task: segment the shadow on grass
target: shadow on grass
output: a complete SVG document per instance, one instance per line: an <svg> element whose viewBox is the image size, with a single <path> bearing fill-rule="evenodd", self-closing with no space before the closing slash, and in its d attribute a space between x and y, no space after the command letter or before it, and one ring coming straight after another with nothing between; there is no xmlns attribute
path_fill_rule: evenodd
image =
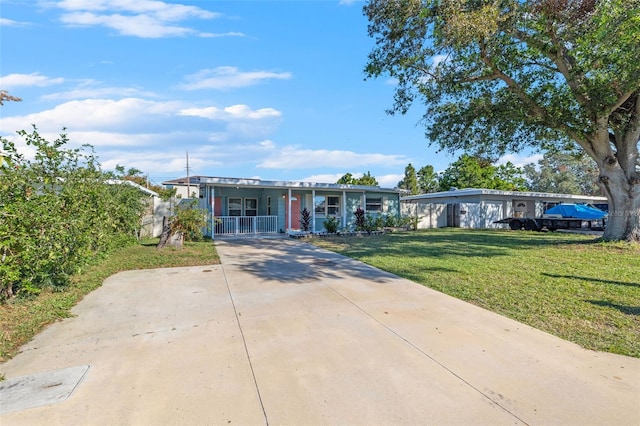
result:
<svg viewBox="0 0 640 426"><path fill-rule="evenodd" d="M321 239L335 246L330 249L348 256L361 259L369 255L403 258L430 257L439 258L450 256L477 257L490 257L512 255L515 249L523 250L556 245L581 244L589 243L590 240L572 238L558 235L550 236L538 233L488 231L488 232L453 229L451 231L402 233L374 236L355 237L347 236L324 237ZM379 283L389 282L395 276L346 257L322 250L311 244L298 240L286 238L227 238L217 240L216 246L222 258L225 252L225 246L229 247L227 262L262 279L273 280L289 283L305 283L316 280L342 278L351 276ZM441 268L434 268L432 272L460 272L454 269ZM238 257L232 252L236 250L246 251L245 258Z"/></svg>
<svg viewBox="0 0 640 426"><path fill-rule="evenodd" d="M640 316L640 306L634 306L622 305L606 301L594 300L585 300L585 301L594 305L616 309L625 314L629 315Z"/></svg>
<svg viewBox="0 0 640 426"><path fill-rule="evenodd" d="M445 230L391 234L366 238L353 238L350 242L345 238L337 237L333 239L348 255L361 255L373 252L377 255L391 255L407 257L430 257L439 258L451 256L464 257L488 257L512 255L514 250L525 251L543 247L584 245L596 243L596 239L577 238L565 235L530 232L467 230L455 229Z"/></svg>
<svg viewBox="0 0 640 426"><path fill-rule="evenodd" d="M394 280L396 276L335 253L329 252L302 241L290 239L268 239L232 239L218 240L216 247L220 255L223 265L235 266L242 270L262 279L271 280L293 284L301 284L328 279L333 279L353 277L366 279L379 284ZM238 249L240 256L234 253Z"/></svg>
<svg viewBox="0 0 640 426"><path fill-rule="evenodd" d="M542 273L541 275L553 278L567 278L587 281L600 283L617 285L635 287L640 287L640 283L634 283L603 279L579 276L569 275L562 275L556 274Z"/></svg>

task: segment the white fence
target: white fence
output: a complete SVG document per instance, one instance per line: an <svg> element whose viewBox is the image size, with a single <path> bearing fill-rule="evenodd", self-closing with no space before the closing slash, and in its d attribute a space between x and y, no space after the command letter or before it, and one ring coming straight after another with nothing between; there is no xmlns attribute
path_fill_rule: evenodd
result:
<svg viewBox="0 0 640 426"><path fill-rule="evenodd" d="M246 235L269 234L278 234L278 216L216 216L214 219L214 236Z"/></svg>

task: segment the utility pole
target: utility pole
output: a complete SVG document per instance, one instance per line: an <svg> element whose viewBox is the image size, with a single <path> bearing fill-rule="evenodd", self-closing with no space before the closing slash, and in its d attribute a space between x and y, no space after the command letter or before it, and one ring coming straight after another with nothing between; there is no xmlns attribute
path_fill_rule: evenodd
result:
<svg viewBox="0 0 640 426"><path fill-rule="evenodd" d="M189 164L188 151L186 151L186 163L187 181L187 197L185 198L190 198L190 192L191 194L190 187L190 180L189 169L190 171Z"/></svg>

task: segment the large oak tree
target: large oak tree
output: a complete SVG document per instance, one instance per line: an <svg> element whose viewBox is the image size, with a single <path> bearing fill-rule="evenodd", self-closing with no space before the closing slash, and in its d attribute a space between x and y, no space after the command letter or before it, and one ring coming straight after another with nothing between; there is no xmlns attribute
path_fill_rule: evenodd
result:
<svg viewBox="0 0 640 426"><path fill-rule="evenodd" d="M609 219L604 238L610 240L640 240L640 166L638 149L640 131L640 0L371 0L363 8L369 22L368 33L376 40L366 67L367 77L391 76L397 80L394 104L389 113L405 113L414 101L420 101L427 106L423 117L428 140L452 151L463 150L477 155L495 156L528 148L571 150L577 146L595 161L599 170L599 180L609 201Z"/></svg>

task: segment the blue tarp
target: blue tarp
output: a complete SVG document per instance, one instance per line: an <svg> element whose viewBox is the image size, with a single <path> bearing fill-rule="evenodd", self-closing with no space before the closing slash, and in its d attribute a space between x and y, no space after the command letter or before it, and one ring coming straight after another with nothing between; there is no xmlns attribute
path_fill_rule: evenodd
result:
<svg viewBox="0 0 640 426"><path fill-rule="evenodd" d="M545 214L552 214L561 215L565 218L575 218L589 220L594 220L601 219L606 216L607 213L597 208L582 204L567 204L563 203L556 206L545 211Z"/></svg>

